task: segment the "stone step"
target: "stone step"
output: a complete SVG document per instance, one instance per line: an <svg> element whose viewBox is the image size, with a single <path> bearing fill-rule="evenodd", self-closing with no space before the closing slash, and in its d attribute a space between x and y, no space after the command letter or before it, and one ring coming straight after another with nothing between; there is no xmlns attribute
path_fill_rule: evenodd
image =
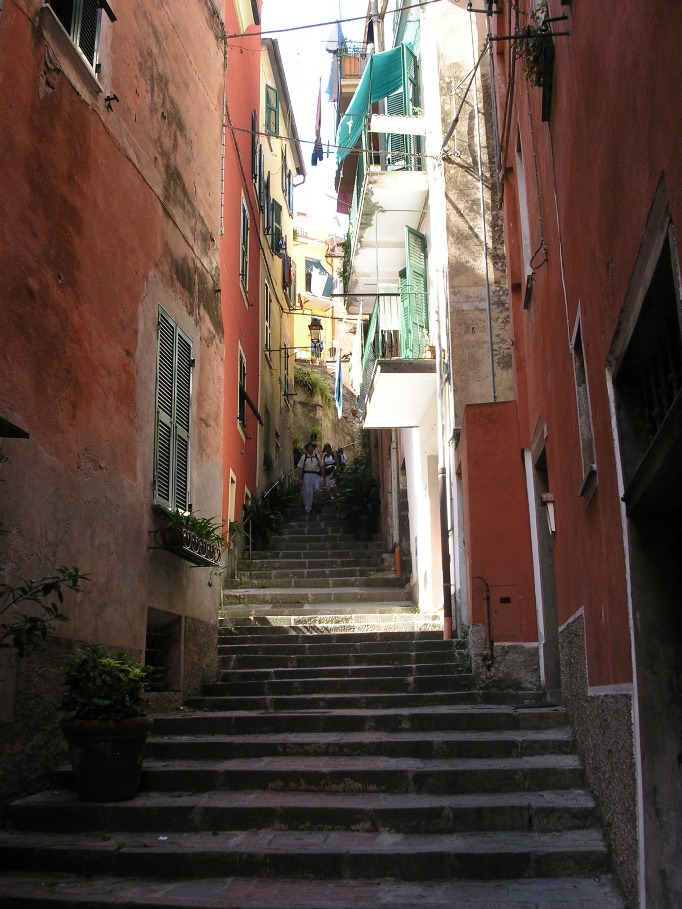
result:
<svg viewBox="0 0 682 909"><path fill-rule="evenodd" d="M321 756L384 755L392 758L411 757L425 760L439 758L504 758L562 754L571 754L576 746L569 727L547 730L517 730L502 732L453 731L423 732L378 732L374 731L317 733L292 730L287 733L257 733L250 735L223 735L215 734L197 737L177 735L151 735L148 741L146 755L157 760L220 759L272 756Z"/></svg>
<svg viewBox="0 0 682 909"><path fill-rule="evenodd" d="M325 552L313 553L306 551L298 558L261 558L242 561L238 566L240 571L252 573L256 571L275 569L283 570L324 568L333 566L339 568L346 566L359 568L374 567L381 564L381 559L371 552L361 552L345 555L338 554L331 556Z"/></svg>
<svg viewBox="0 0 682 909"><path fill-rule="evenodd" d="M336 711L349 709L378 711L415 708L419 705L433 707L452 707L467 704L472 705L486 701L486 692L470 689L411 693L407 692L374 692L335 694L286 695L209 697L205 695L187 699L187 705L190 709L223 712L231 710L262 711L304 711L327 710ZM495 692L494 701L503 701L506 695L512 703L517 695ZM473 687L473 678L462 676L462 687L468 682Z"/></svg>
<svg viewBox="0 0 682 909"><path fill-rule="evenodd" d="M33 876L16 873L0 879L0 899L5 907L55 909L82 905L92 909L108 909L113 906L129 909L187 909L190 905L196 909L330 909L386 909L393 906L402 909L456 909L472 907L483 909L583 909L625 909L625 903L609 878L594 877L534 878L477 881L468 879L439 883L386 880L344 880L339 877L325 881L301 879L233 876L174 881L159 881L147 878L98 876L94 893L92 880L75 874L40 872Z"/></svg>
<svg viewBox="0 0 682 909"><path fill-rule="evenodd" d="M53 790L26 798L15 804L13 814L14 826L17 830L61 833L66 825L70 831L106 833L156 829L168 832L199 833L204 827L214 831L255 829L326 830L391 831L401 833L460 833L480 831L515 831L531 830L542 832L583 829L596 823L597 813L594 799L581 790L571 789L521 793L469 794L417 794L373 793L263 792L251 790L199 793L142 792L135 801L110 804L93 813L92 806L79 800L73 790Z"/></svg>
<svg viewBox="0 0 682 909"><path fill-rule="evenodd" d="M305 570L301 572L256 572L222 585L225 589L236 590L240 588L247 588L263 590L270 589L295 589L299 591L306 589L377 588L384 590L405 590L405 582L402 578L382 573L350 572L346 569L337 571L330 570Z"/></svg>
<svg viewBox="0 0 682 909"><path fill-rule="evenodd" d="M279 653L241 653L240 645L226 645L219 648L219 663L222 681L225 672L239 672L241 678L248 680L259 678L262 673L269 672L273 678L285 678L295 673L297 677L311 677L318 674L348 674L363 667L375 675L386 670L378 662L385 654L371 652L348 654L345 650L339 654L311 654L309 650L296 653L287 653L279 646ZM442 673L444 665L451 671L468 665L468 656L462 653L454 664L451 650L432 650L420 652L418 661L413 650L391 655L391 667L404 667L408 672L415 663L421 673L436 671L433 667L438 666ZM258 650L252 644L250 650Z"/></svg>
<svg viewBox="0 0 682 909"><path fill-rule="evenodd" d="M336 587L321 587L308 589L275 587L265 589L249 588L226 590L222 593L223 606L248 603L258 605L281 606L285 604L314 604L319 612L327 609L331 612L338 610L340 604L365 604L369 603L380 604L389 611L410 602L410 593L406 590L392 589L388 592L380 587L352 586Z"/></svg>
<svg viewBox="0 0 682 909"><path fill-rule="evenodd" d="M376 611L371 613L366 610L359 616L350 605L345 612L321 614L311 607L308 614L289 610L254 609L246 616L236 610L224 610L219 621L220 644L233 640L237 644L243 643L243 637L252 637L259 646L268 645L267 636L289 648L300 644L317 648L331 647L339 650L341 645L351 653L365 647L380 652L389 652L413 646L417 648L425 645L446 646L459 650L466 649L466 641L454 639L447 641L443 639L442 619L436 618L431 621L415 615L412 608L403 604L388 609L382 604L377 604ZM368 630L370 624L381 624L380 632Z"/></svg>
<svg viewBox="0 0 682 909"><path fill-rule="evenodd" d="M329 694L347 696L351 694L366 697L376 694L424 693L469 690L473 682L469 674L443 673L443 667L439 666L433 673L416 674L404 668L403 674L370 673L366 667L359 667L343 675L339 673L323 675L316 673L309 677L302 676L299 671L294 671L294 677L270 679L261 675L258 679L246 680L240 678L234 681L225 680L205 686L204 698L239 697L277 697L299 695L323 696ZM221 675L221 679L233 675L229 672Z"/></svg>
<svg viewBox="0 0 682 909"><path fill-rule="evenodd" d="M49 833L0 833L0 872L52 874L67 869L90 875L137 876L189 881L200 877L231 876L362 879L379 881L387 877L404 881L451 881L458 878L483 880L532 877L593 876L606 871L608 855L601 833L593 829L552 832L517 832L445 834L407 834L349 831L274 831L268 828L248 831L221 831L160 835L157 829L126 834L73 833L67 843Z"/></svg>

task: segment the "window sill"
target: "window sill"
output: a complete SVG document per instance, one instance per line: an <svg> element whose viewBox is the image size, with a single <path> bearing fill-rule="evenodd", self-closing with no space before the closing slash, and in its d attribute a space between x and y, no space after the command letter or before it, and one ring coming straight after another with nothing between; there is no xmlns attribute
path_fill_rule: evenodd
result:
<svg viewBox="0 0 682 909"><path fill-rule="evenodd" d="M40 25L44 36L52 51L57 55L59 63L70 82L77 88L81 88L90 95L97 97L103 90L94 72L85 58L74 44L52 9L49 5L42 5L40 12Z"/></svg>

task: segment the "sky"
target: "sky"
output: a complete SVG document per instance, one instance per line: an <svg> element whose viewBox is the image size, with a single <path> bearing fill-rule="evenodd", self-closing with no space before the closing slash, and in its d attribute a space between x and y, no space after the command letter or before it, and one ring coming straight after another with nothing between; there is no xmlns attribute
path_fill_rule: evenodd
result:
<svg viewBox="0 0 682 909"><path fill-rule="evenodd" d="M327 94L332 57L324 46L333 39L335 44L337 29L335 23L297 30L276 32L272 30L304 26L354 17L364 17L354 22L342 22L343 35L354 43L362 40L367 0L263 0L262 13L262 35L278 40L307 174L305 183L295 190L295 211L308 213L313 222L323 224L330 230L345 234L346 225L343 217L336 226L336 198L334 190L335 165L335 109ZM315 166L311 165L315 128L317 102L320 85L322 101L322 138L326 158ZM327 158L327 141L331 146Z"/></svg>

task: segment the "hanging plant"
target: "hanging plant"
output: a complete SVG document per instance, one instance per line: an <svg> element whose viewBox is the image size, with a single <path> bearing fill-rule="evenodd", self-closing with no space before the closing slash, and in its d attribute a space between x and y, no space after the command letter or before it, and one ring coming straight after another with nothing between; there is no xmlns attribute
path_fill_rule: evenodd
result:
<svg viewBox="0 0 682 909"><path fill-rule="evenodd" d="M532 11L530 15L531 21L517 32L517 40L515 44L517 57L523 61L522 67L524 73L532 85L542 87L553 57L553 45L548 4L545 0L541 0Z"/></svg>

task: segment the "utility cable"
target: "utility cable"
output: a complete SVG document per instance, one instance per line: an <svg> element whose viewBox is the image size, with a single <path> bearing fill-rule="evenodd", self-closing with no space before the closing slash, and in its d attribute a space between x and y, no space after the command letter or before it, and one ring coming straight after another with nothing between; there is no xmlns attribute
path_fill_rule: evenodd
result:
<svg viewBox="0 0 682 909"><path fill-rule="evenodd" d="M252 37L257 34L261 36L265 35L286 33L294 31L298 31L327 26L332 26L344 22L367 21L367 15L358 16L313 23L309 24L284 28L273 29L257 32L243 32L227 34L223 37L227 40L240 37ZM389 13L400 12L416 8L420 8L435 3L442 2L442 0L422 0L422 2L396 7L384 11L384 16Z"/></svg>

